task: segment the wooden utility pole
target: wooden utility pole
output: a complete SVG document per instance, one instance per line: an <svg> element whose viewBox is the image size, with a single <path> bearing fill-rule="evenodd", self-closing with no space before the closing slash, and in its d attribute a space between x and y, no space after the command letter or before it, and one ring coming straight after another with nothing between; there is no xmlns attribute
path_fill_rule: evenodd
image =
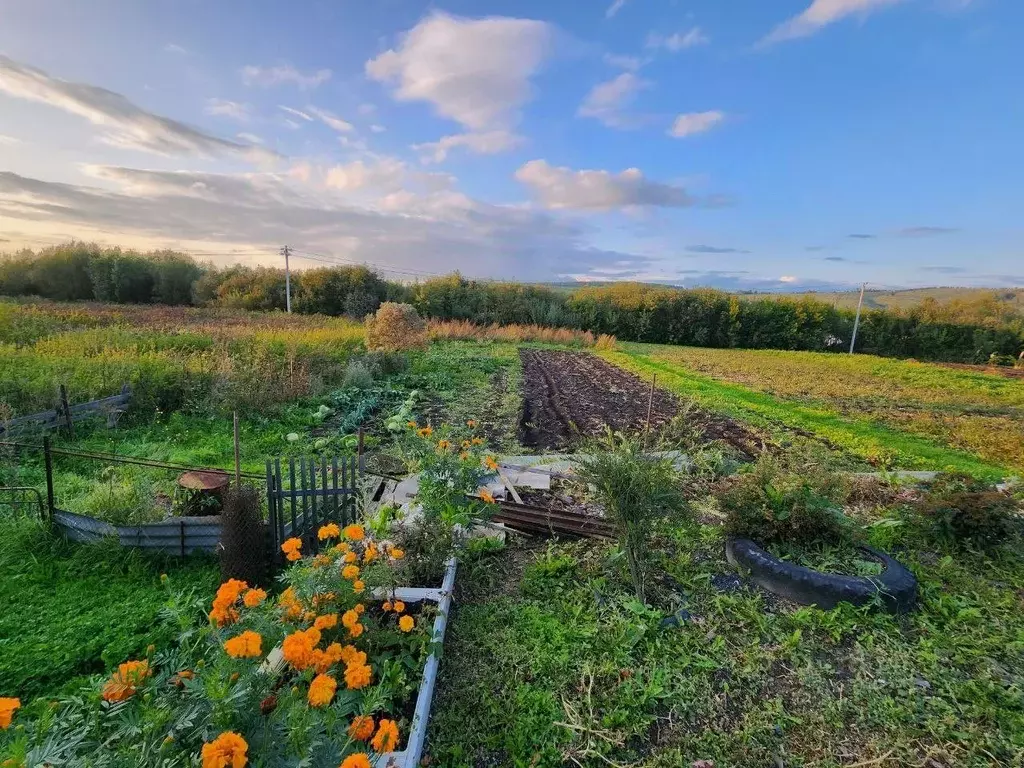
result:
<svg viewBox="0 0 1024 768"><path fill-rule="evenodd" d="M286 245L281 248L281 253L284 257L285 261L286 289L286 311L291 314L290 283L290 269L289 258L291 251L290 246Z"/></svg>
<svg viewBox="0 0 1024 768"><path fill-rule="evenodd" d="M854 354L854 348L860 320L865 291L866 283L862 283L857 308L854 326L850 345L849 354Z"/></svg>

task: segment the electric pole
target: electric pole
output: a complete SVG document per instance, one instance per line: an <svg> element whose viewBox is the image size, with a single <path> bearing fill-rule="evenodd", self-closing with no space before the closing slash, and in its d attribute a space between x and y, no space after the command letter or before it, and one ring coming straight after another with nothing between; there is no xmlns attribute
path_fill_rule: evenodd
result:
<svg viewBox="0 0 1024 768"><path fill-rule="evenodd" d="M867 283L862 283L858 302L854 326L851 340L849 353L854 355L854 348L859 325L866 284Z"/></svg>
<svg viewBox="0 0 1024 768"><path fill-rule="evenodd" d="M290 286L290 268L289 264L290 248L287 244L281 248L281 253L284 257L285 261L286 291L286 309L287 313L291 313Z"/></svg>

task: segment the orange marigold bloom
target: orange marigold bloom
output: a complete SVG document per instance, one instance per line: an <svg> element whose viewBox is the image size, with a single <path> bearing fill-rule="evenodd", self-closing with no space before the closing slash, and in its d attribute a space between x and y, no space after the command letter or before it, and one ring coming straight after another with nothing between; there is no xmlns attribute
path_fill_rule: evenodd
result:
<svg viewBox="0 0 1024 768"><path fill-rule="evenodd" d="M266 591L258 588L252 588L245 592L243 596L243 603L246 607L253 608L258 606L266 599L267 595Z"/></svg>
<svg viewBox="0 0 1024 768"><path fill-rule="evenodd" d="M366 652L357 650L353 645L345 645L341 650L341 660L347 665L365 665L367 660Z"/></svg>
<svg viewBox="0 0 1024 768"><path fill-rule="evenodd" d="M303 607L297 596L293 587L289 587L281 593L278 599L278 604L284 611L286 619L296 619L302 616L303 612Z"/></svg>
<svg viewBox="0 0 1024 768"><path fill-rule="evenodd" d="M316 669L318 673L325 673L333 665L342 660L343 654L342 646L336 642L331 644L324 650L314 649L314 658L312 666Z"/></svg>
<svg viewBox="0 0 1024 768"><path fill-rule="evenodd" d="M334 628L337 625L338 617L336 613L334 614L327 614L319 616L315 619L314 624L315 628L322 631L328 629Z"/></svg>
<svg viewBox="0 0 1024 768"><path fill-rule="evenodd" d="M345 538L351 541L361 541L365 536L365 529L360 524L351 524L346 526L343 532Z"/></svg>
<svg viewBox="0 0 1024 768"><path fill-rule="evenodd" d="M189 669L185 669L180 671L171 677L169 682L176 687L180 688L184 686L184 680L193 679L195 674Z"/></svg>
<svg viewBox="0 0 1024 768"><path fill-rule="evenodd" d="M295 561L301 559L301 551L302 542L300 538L293 537L286 540L281 546L282 551L284 552L288 561Z"/></svg>
<svg viewBox="0 0 1024 768"><path fill-rule="evenodd" d="M392 605L391 601L385 601L382 605L381 607L384 612L388 612L392 610Z"/></svg>
<svg viewBox="0 0 1024 768"><path fill-rule="evenodd" d="M406 425L407 427L411 428L415 428L418 426L416 421L410 420L409 420Z"/></svg>
<svg viewBox="0 0 1024 768"><path fill-rule="evenodd" d="M337 683L334 678L326 674L320 673L312 680L307 696L307 700L310 706L315 707L323 707L330 703L334 696L337 688Z"/></svg>
<svg viewBox="0 0 1024 768"><path fill-rule="evenodd" d="M12 721L13 715L16 710L22 706L19 698L14 698L0 697L0 729L4 730L8 729ZM371 733L372 731L372 720L371 722Z"/></svg>
<svg viewBox="0 0 1024 768"><path fill-rule="evenodd" d="M358 560L358 554L352 551L349 551L344 554L343 561L347 564L355 564Z"/></svg>
<svg viewBox="0 0 1024 768"><path fill-rule="evenodd" d="M235 732L228 731L220 734L214 741L203 745L201 754L202 758L202 768L244 768L247 763L247 753L248 745L244 738Z"/></svg>
<svg viewBox="0 0 1024 768"><path fill-rule="evenodd" d="M137 688L151 673L148 662L144 661L130 661L120 664L118 669L104 685L102 693L103 699L109 702L118 702L126 700L134 694Z"/></svg>
<svg viewBox="0 0 1024 768"><path fill-rule="evenodd" d="M294 562L302 559L302 554L298 551L291 551L286 554L286 560L290 562Z"/></svg>
<svg viewBox="0 0 1024 768"><path fill-rule="evenodd" d="M364 753L354 753L344 759L339 768L372 768L368 755Z"/></svg>
<svg viewBox="0 0 1024 768"><path fill-rule="evenodd" d="M374 732L375 728L375 724L372 716L360 715L354 718L348 729L349 736L354 740L363 741L370 739Z"/></svg>
<svg viewBox="0 0 1024 768"><path fill-rule="evenodd" d="M462 449L467 449L471 446L471 442L468 440L463 440L461 444Z"/></svg>
<svg viewBox="0 0 1024 768"><path fill-rule="evenodd" d="M433 429L429 425L425 427L418 430L417 434L421 437L429 437L433 434Z"/></svg>
<svg viewBox="0 0 1024 768"><path fill-rule="evenodd" d="M354 610L347 610L342 616L342 623L347 629L359 622L359 614Z"/></svg>
<svg viewBox="0 0 1024 768"><path fill-rule="evenodd" d="M465 461L470 458L470 454L464 451L459 454L459 456L460 460Z"/></svg>
<svg viewBox="0 0 1024 768"><path fill-rule="evenodd" d="M217 597L225 599L228 603L234 603L244 590L248 589L248 584L244 581L236 579L231 579L221 584L217 592Z"/></svg>
<svg viewBox="0 0 1024 768"><path fill-rule="evenodd" d="M469 419L466 423L469 428L474 428L476 427L478 423L477 421L473 419Z"/></svg>
<svg viewBox="0 0 1024 768"><path fill-rule="evenodd" d="M329 523L319 528L318 533L318 539L322 541L331 538L338 538L342 535L339 526L334 523Z"/></svg>
<svg viewBox="0 0 1024 768"><path fill-rule="evenodd" d="M345 675L346 685L348 689L357 690L363 688L370 684L372 676L372 670L368 665L362 664L352 664L346 667Z"/></svg>
<svg viewBox="0 0 1024 768"><path fill-rule="evenodd" d="M353 582L353 589L354 593L358 594L362 593L365 589L365 583L361 580L357 580Z"/></svg>
<svg viewBox="0 0 1024 768"><path fill-rule="evenodd" d="M312 610L308 610L303 613L302 620L305 622L312 622L317 616L316 612Z"/></svg>
<svg viewBox="0 0 1024 768"><path fill-rule="evenodd" d="M213 609L209 615L209 619L219 626L223 627L233 623L238 620L239 614L237 610L230 605L226 605L216 600L215 599Z"/></svg>
<svg viewBox="0 0 1024 768"><path fill-rule="evenodd" d="M478 437L474 437L471 441L473 445L474 445L478 446L483 444L484 442L483 438Z"/></svg>
<svg viewBox="0 0 1024 768"><path fill-rule="evenodd" d="M403 613L406 607L404 602L396 600L393 605L393 608L396 613Z"/></svg>
<svg viewBox="0 0 1024 768"><path fill-rule="evenodd" d="M331 564L331 558L327 555L319 555L314 558L313 563L314 568L321 568Z"/></svg>
<svg viewBox="0 0 1024 768"><path fill-rule="evenodd" d="M493 456L486 456L483 461L484 466L488 469L495 472L498 468L498 464Z"/></svg>
<svg viewBox="0 0 1024 768"><path fill-rule="evenodd" d="M314 650L320 639L320 631L314 627L309 629L297 631L285 637L282 644L282 654L286 661L296 669L301 671L311 666L316 660Z"/></svg>
<svg viewBox="0 0 1024 768"><path fill-rule="evenodd" d="M351 564L345 566L342 570L342 577L349 580L355 579L359 576L360 570L358 566Z"/></svg>
<svg viewBox="0 0 1024 768"><path fill-rule="evenodd" d="M370 563L378 557L378 550L376 546L372 541L366 545L363 558L365 563Z"/></svg>
<svg viewBox="0 0 1024 768"><path fill-rule="evenodd" d="M403 549L397 548L392 548L390 552L391 557L396 560L404 559L405 553Z"/></svg>
<svg viewBox="0 0 1024 768"><path fill-rule="evenodd" d="M408 615L403 615L399 621L399 627L401 631L407 633L411 631L415 626L415 622L412 616Z"/></svg>
<svg viewBox="0 0 1024 768"><path fill-rule="evenodd" d="M353 610L355 610L357 614L363 614L365 611L365 605L361 603L360 603L355 606Z"/></svg>
<svg viewBox="0 0 1024 768"><path fill-rule="evenodd" d="M398 742L399 732L397 724L393 721L385 718L381 720L378 726L377 731L371 742L374 750L379 753L390 752L394 750Z"/></svg>
<svg viewBox="0 0 1024 768"><path fill-rule="evenodd" d="M479 498L486 503L491 504L495 503L495 499L493 495L490 491L485 488L481 488L478 492Z"/></svg>
<svg viewBox="0 0 1024 768"><path fill-rule="evenodd" d="M363 634L364 630L364 626L358 623L348 628L348 632L352 638L357 638Z"/></svg>
<svg viewBox="0 0 1024 768"><path fill-rule="evenodd" d="M224 642L224 648L228 655L234 658L251 658L260 656L262 639L261 635L255 631L247 630L241 634Z"/></svg>
<svg viewBox="0 0 1024 768"><path fill-rule="evenodd" d="M445 452L451 448L451 442L445 439L443 439L438 442L437 447L438 452Z"/></svg>
<svg viewBox="0 0 1024 768"><path fill-rule="evenodd" d="M341 553L346 553L351 550L351 546L347 541L342 541L333 547L334 551Z"/></svg>

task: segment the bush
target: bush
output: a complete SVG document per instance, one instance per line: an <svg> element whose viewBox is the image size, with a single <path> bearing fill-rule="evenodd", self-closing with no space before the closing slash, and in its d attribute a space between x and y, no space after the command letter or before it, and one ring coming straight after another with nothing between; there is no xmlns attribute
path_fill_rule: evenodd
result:
<svg viewBox="0 0 1024 768"><path fill-rule="evenodd" d="M374 315L368 315L366 319L366 345L368 349L389 352L426 347L426 325L413 306L391 302L384 302Z"/></svg>
<svg viewBox="0 0 1024 768"><path fill-rule="evenodd" d="M927 492L917 503L914 510L937 537L946 544L968 543L992 547L1004 542L1011 533L1017 510L1015 499L1008 493L996 490L986 483L961 474L941 474L928 485Z"/></svg>
<svg viewBox="0 0 1024 768"><path fill-rule="evenodd" d="M343 387L347 388L364 389L370 388L374 382L374 377L372 372L368 366L362 362L357 360L353 360L348 363L346 367L343 379Z"/></svg>
<svg viewBox="0 0 1024 768"><path fill-rule="evenodd" d="M647 575L650 569L650 548L648 542L653 522L671 512L682 513L688 510L683 491L682 479L669 458L660 458L644 454L641 441L609 432L605 440L596 445L577 461L577 472L582 481L594 487L597 498L616 527L620 545L626 555L637 599L645 603Z"/></svg>
<svg viewBox="0 0 1024 768"><path fill-rule="evenodd" d="M820 543L837 543L852 536L851 523L843 513L842 506L850 492L849 479L826 468L793 459L789 461L766 454L762 456L750 471L732 480L719 495L719 501L727 516L725 529L732 536L748 538L760 544L779 543L803 544Z"/></svg>

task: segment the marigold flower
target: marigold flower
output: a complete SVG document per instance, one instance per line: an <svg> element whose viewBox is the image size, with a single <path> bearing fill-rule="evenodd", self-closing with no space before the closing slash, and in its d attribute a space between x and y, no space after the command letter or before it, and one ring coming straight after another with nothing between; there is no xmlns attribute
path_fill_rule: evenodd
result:
<svg viewBox="0 0 1024 768"><path fill-rule="evenodd" d="M358 556L356 552L352 551L347 551L343 558L343 562L347 564L355 564L358 560Z"/></svg>
<svg viewBox="0 0 1024 768"><path fill-rule="evenodd" d="M474 437L471 441L473 445L477 446L485 444L483 438L478 437Z"/></svg>
<svg viewBox="0 0 1024 768"><path fill-rule="evenodd" d="M290 619L296 619L303 615L303 606L297 597L293 587L287 587L281 594L278 599L278 604L280 608L284 609L285 618Z"/></svg>
<svg viewBox="0 0 1024 768"><path fill-rule="evenodd" d="M351 550L351 546L347 541L342 541L334 546L333 550L340 553L347 553Z"/></svg>
<svg viewBox="0 0 1024 768"><path fill-rule="evenodd" d="M391 601L385 601L382 605L381 607L384 612L388 612L392 610L392 605Z"/></svg>
<svg viewBox="0 0 1024 768"><path fill-rule="evenodd" d="M378 557L378 550L374 543L370 542L366 546L363 557L364 563L370 563Z"/></svg>
<svg viewBox="0 0 1024 768"><path fill-rule="evenodd" d="M321 568L330 565L332 561L330 557L326 554L322 554L315 557L313 561L313 568Z"/></svg>
<svg viewBox="0 0 1024 768"><path fill-rule="evenodd" d="M406 614L401 617L399 621L399 627L402 632L408 633L414 628L415 622L412 616Z"/></svg>
<svg viewBox="0 0 1024 768"><path fill-rule="evenodd" d="M318 673L324 673L333 665L342 660L343 652L342 647L340 643L335 642L330 644L325 650L314 649L314 658L312 666L316 669Z"/></svg>
<svg viewBox="0 0 1024 768"><path fill-rule="evenodd" d="M258 588L252 588L245 592L243 596L243 603L246 607L253 608L258 606L266 599L267 595L266 591Z"/></svg>
<svg viewBox="0 0 1024 768"><path fill-rule="evenodd" d="M302 542L300 538L296 537L292 537L283 542L281 546L282 552L287 553L297 552L297 551L301 550Z"/></svg>
<svg viewBox="0 0 1024 768"><path fill-rule="evenodd" d="M405 558L405 551L399 548L392 548L390 554L393 559L398 560Z"/></svg>
<svg viewBox="0 0 1024 768"><path fill-rule="evenodd" d="M126 700L134 694L137 688L151 673L148 662L144 660L140 661L129 661L121 664L116 672L106 682L102 691L102 698L109 702L118 702Z"/></svg>
<svg viewBox="0 0 1024 768"><path fill-rule="evenodd" d="M314 621L317 615L315 611L311 610L308 610L303 613L302 620L307 623Z"/></svg>
<svg viewBox="0 0 1024 768"><path fill-rule="evenodd" d="M229 603L235 602L244 590L248 589L248 584L244 581L236 579L230 579L220 585L217 592L217 597L225 599Z"/></svg>
<svg viewBox="0 0 1024 768"><path fill-rule="evenodd" d="M371 683L372 671L368 665L362 664L352 664L346 667L345 676L347 689L354 690L362 689Z"/></svg>
<svg viewBox="0 0 1024 768"><path fill-rule="evenodd" d="M363 634L365 627L361 624L357 623L348 628L349 635L353 638L357 638Z"/></svg>
<svg viewBox="0 0 1024 768"><path fill-rule="evenodd" d="M451 442L445 439L443 439L438 442L437 447L438 452L445 452L451 448Z"/></svg>
<svg viewBox="0 0 1024 768"><path fill-rule="evenodd" d="M483 459L483 463L486 468L492 471L496 471L498 468L498 464L493 456L487 456Z"/></svg>
<svg viewBox="0 0 1024 768"><path fill-rule="evenodd" d="M368 756L364 753L354 753L344 759L339 768L371 768L371 763Z"/></svg>
<svg viewBox="0 0 1024 768"><path fill-rule="evenodd" d="M321 631L334 628L337 624L338 620L337 614L324 614L316 618L314 622L314 627Z"/></svg>
<svg viewBox="0 0 1024 768"><path fill-rule="evenodd" d="M322 541L331 538L339 538L341 535L341 531L338 525L334 523L329 523L319 528L318 533L318 539Z"/></svg>
<svg viewBox="0 0 1024 768"><path fill-rule="evenodd" d="M491 504L495 503L495 499L493 495L490 491L485 488L481 488L478 492L479 498L486 503Z"/></svg>
<svg viewBox="0 0 1024 768"><path fill-rule="evenodd" d="M297 551L291 551L286 554L286 560L290 562L294 562L302 559L302 556L300 552L296 550Z"/></svg>
<svg viewBox="0 0 1024 768"><path fill-rule="evenodd" d="M403 613L406 607L404 602L396 600L393 605L393 608L396 613Z"/></svg>
<svg viewBox="0 0 1024 768"><path fill-rule="evenodd" d="M463 451L459 455L460 460L465 461L469 459L471 455L467 452Z"/></svg>
<svg viewBox="0 0 1024 768"><path fill-rule="evenodd" d="M261 635L255 631L247 630L241 634L224 642L224 648L227 654L233 658L251 658L260 656L262 639Z"/></svg>
<svg viewBox="0 0 1024 768"><path fill-rule="evenodd" d="M420 437L429 437L433 434L433 429L429 425L418 430L417 433Z"/></svg>
<svg viewBox="0 0 1024 768"><path fill-rule="evenodd" d="M365 536L365 529L360 524L352 524L345 527L344 531L343 531L345 538L351 541L361 541Z"/></svg>
<svg viewBox="0 0 1024 768"><path fill-rule="evenodd" d="M380 720L375 734L371 743L375 751L379 753L392 752L397 745L399 734L398 725L393 721L385 718Z"/></svg>
<svg viewBox="0 0 1024 768"><path fill-rule="evenodd" d="M470 428L474 428L476 427L478 423L475 419L470 419L466 421L466 425Z"/></svg>
<svg viewBox="0 0 1024 768"><path fill-rule="evenodd" d="M416 421L410 420L409 420L406 425L407 427L411 428L415 428L418 426Z"/></svg>
<svg viewBox="0 0 1024 768"><path fill-rule="evenodd" d="M355 580L359 575L360 571L359 567L353 564L345 566L342 570L342 577L348 580Z"/></svg>
<svg viewBox="0 0 1024 768"><path fill-rule="evenodd" d="M235 732L228 731L220 734L214 741L203 745L201 754L202 758L202 768L244 768L248 762L247 757L248 745L244 738Z"/></svg>
<svg viewBox="0 0 1024 768"><path fill-rule="evenodd" d="M463 440L461 444L462 449L467 449L471 446L471 442L468 440Z"/></svg>
<svg viewBox="0 0 1024 768"><path fill-rule="evenodd" d="M223 627L233 623L239 619L239 613L235 608L229 605L220 604L215 600L212 610L209 615L209 619L219 626Z"/></svg>
<svg viewBox="0 0 1024 768"><path fill-rule="evenodd" d="M359 614L354 610L349 609L342 616L342 623L344 627L348 628L359 622Z"/></svg>
<svg viewBox="0 0 1024 768"><path fill-rule="evenodd" d="M356 595L362 593L365 589L365 583L361 580L357 580L353 582L353 591Z"/></svg>
<svg viewBox="0 0 1024 768"><path fill-rule="evenodd" d="M354 718L348 729L348 734L353 740L364 741L370 739L374 732L375 728L375 724L372 716L360 715Z"/></svg>
<svg viewBox="0 0 1024 768"><path fill-rule="evenodd" d="M355 610L357 614L358 614L362 615L365 611L365 605L361 603L360 603L355 606L353 610Z"/></svg>
<svg viewBox="0 0 1024 768"><path fill-rule="evenodd" d="M341 650L341 660L347 665L365 665L367 660L366 652L357 650L353 645L345 645Z"/></svg>
<svg viewBox="0 0 1024 768"><path fill-rule="evenodd" d="M337 683L334 678L326 674L320 673L311 682L307 695L308 704L313 707L323 707L330 703L334 696L337 688Z"/></svg>
<svg viewBox="0 0 1024 768"><path fill-rule="evenodd" d="M320 639L320 632L316 627L305 630L299 630L285 637L282 643L282 654L285 660L297 670L301 671L311 666L316 660L314 650Z"/></svg>
<svg viewBox="0 0 1024 768"><path fill-rule="evenodd" d="M19 698L0 697L0 729L7 730L11 724L14 712L22 706ZM371 722L371 733L372 731L372 720Z"/></svg>
<svg viewBox="0 0 1024 768"><path fill-rule="evenodd" d="M190 679L194 679L194 674L190 669L185 669L180 671L171 677L169 682L173 685L178 688L184 687L184 681Z"/></svg>

